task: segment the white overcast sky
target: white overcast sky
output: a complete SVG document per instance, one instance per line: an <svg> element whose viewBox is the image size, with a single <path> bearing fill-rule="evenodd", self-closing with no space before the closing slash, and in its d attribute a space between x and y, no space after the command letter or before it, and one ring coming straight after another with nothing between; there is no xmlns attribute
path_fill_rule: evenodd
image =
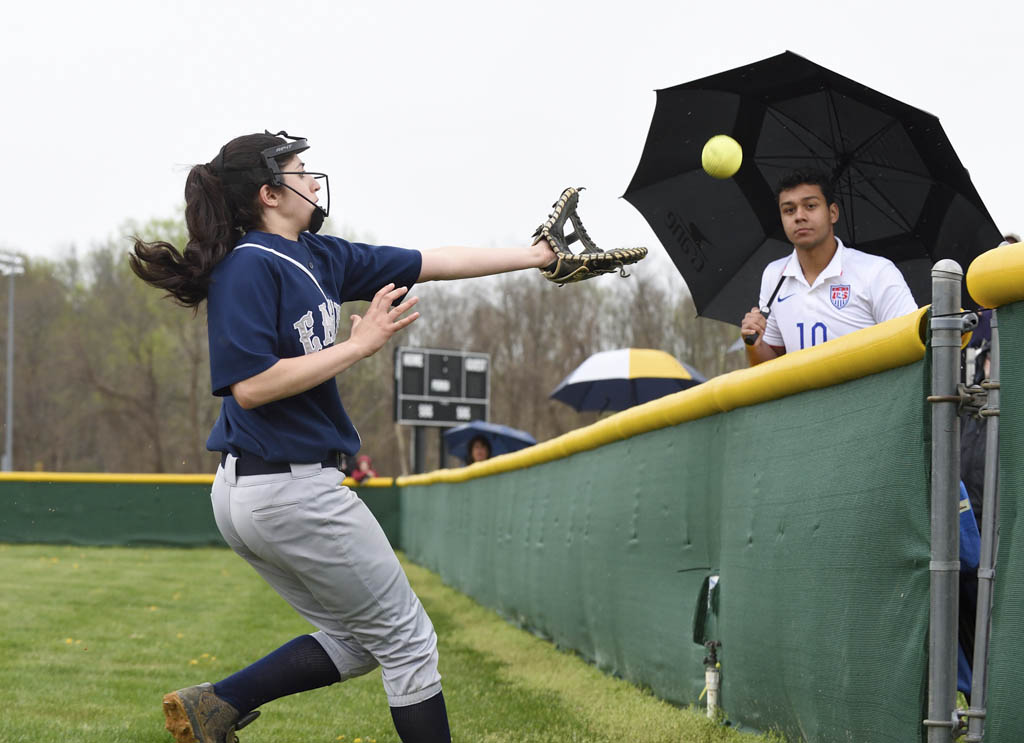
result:
<svg viewBox="0 0 1024 743"><path fill-rule="evenodd" d="M641 216L621 197L640 157L655 102L655 90L771 56L787 49L938 116L1001 231L1024 231L1024 117L1020 1L814 2L647 0L580 2L541 1L255 0L100 0L90 1L6 4L0 34L4 141L0 246L39 258L60 259L73 243L81 251L119 234L123 222L175 215L189 164L211 160L224 141L242 133L283 129L309 138L308 167L331 175L332 221L346 231L384 243L423 248L446 244L502 246L526 241L565 185L587 186L580 208L590 233L604 248L643 244L664 252Z"/></svg>

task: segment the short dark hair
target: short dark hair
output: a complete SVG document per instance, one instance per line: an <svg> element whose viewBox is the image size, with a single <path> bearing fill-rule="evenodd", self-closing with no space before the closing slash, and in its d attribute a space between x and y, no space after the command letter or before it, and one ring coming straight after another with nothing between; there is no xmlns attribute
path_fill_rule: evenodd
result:
<svg viewBox="0 0 1024 743"><path fill-rule="evenodd" d="M783 192L804 185L815 185L819 186L824 196L827 206L836 203L834 188L831 178L819 169L809 168L804 168L791 171L785 175L778 181L775 191L776 203Z"/></svg>

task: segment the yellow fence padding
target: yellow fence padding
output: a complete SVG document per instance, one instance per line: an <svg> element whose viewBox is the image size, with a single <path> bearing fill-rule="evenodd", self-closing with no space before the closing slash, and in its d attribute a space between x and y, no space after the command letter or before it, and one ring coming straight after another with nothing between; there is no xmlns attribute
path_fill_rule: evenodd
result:
<svg viewBox="0 0 1024 743"><path fill-rule="evenodd" d="M214 478L213 474L155 474L109 473L57 472L16 471L12 472L0 472L0 482L42 482L63 483L70 482L93 483L155 484L212 484Z"/></svg>
<svg viewBox="0 0 1024 743"><path fill-rule="evenodd" d="M150 484L212 484L214 479L213 474L146 474L124 473L69 473L22 471L0 472L0 482L62 482ZM394 478L386 477L366 478L361 484L349 477L342 483L349 488L390 487L394 486Z"/></svg>
<svg viewBox="0 0 1024 743"><path fill-rule="evenodd" d="M993 308L1024 300L1024 243L1018 243L989 250L976 258L969 266L966 277L966 284L971 297L983 307Z"/></svg>
<svg viewBox="0 0 1024 743"><path fill-rule="evenodd" d="M680 423L810 390L838 384L920 360L925 354L925 326L928 306L905 316L849 334L815 347L784 355L772 361L717 377L689 389L634 407L540 444L465 467L396 478L399 487L457 482L527 467L595 448L615 441Z"/></svg>

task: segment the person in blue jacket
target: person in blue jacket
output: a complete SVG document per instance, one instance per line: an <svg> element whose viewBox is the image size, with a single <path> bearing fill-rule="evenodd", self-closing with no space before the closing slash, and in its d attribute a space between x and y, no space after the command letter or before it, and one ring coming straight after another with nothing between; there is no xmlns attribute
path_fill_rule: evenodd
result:
<svg viewBox="0 0 1024 743"><path fill-rule="evenodd" d="M360 438L341 401L335 377L371 355L420 316L409 290L417 282L479 276L551 264L555 257L547 242L503 250L446 247L427 251L361 244L317 233L330 209L327 175L308 171L299 154L309 148L306 140L282 133L243 135L225 144L210 162L192 167L185 184L187 244L181 252L170 243L135 240L129 264L139 277L195 310L206 300L212 390L223 402L206 447L222 454L211 495L216 523L226 542L317 630L298 637L223 680L181 688L163 697L166 725L179 743L223 743L255 718L261 705L283 696L336 683L380 668L396 731L404 743L450 742L434 629L378 523L355 493L342 485L341 458L357 453ZM352 300L370 301L364 315L352 315L346 339L341 320L341 305Z"/></svg>

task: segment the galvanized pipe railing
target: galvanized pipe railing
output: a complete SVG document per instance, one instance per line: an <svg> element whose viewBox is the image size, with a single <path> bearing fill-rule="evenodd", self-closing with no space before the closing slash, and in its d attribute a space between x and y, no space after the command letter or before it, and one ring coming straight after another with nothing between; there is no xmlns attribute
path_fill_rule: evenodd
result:
<svg viewBox="0 0 1024 743"><path fill-rule="evenodd" d="M989 355L990 368L982 387L987 390L987 402L980 412L986 419L986 443L982 508L981 545L978 570L978 587L972 679L971 702L968 711L968 733L966 739L969 743L980 743L983 739L984 724L987 707L988 652L990 642L992 601L994 586L996 556L998 549L998 528L999 495L998 484L1000 391L1000 354L997 311L993 309L991 319L991 343Z"/></svg>
<svg viewBox="0 0 1024 743"><path fill-rule="evenodd" d="M963 271L957 263L948 259L937 262L932 271L931 348L932 352L932 393L928 399L932 405L930 613L929 646L928 700L926 726L928 743L951 743L960 725L956 712L957 644L959 584L959 422L958 418L961 336L966 324L960 306Z"/></svg>

